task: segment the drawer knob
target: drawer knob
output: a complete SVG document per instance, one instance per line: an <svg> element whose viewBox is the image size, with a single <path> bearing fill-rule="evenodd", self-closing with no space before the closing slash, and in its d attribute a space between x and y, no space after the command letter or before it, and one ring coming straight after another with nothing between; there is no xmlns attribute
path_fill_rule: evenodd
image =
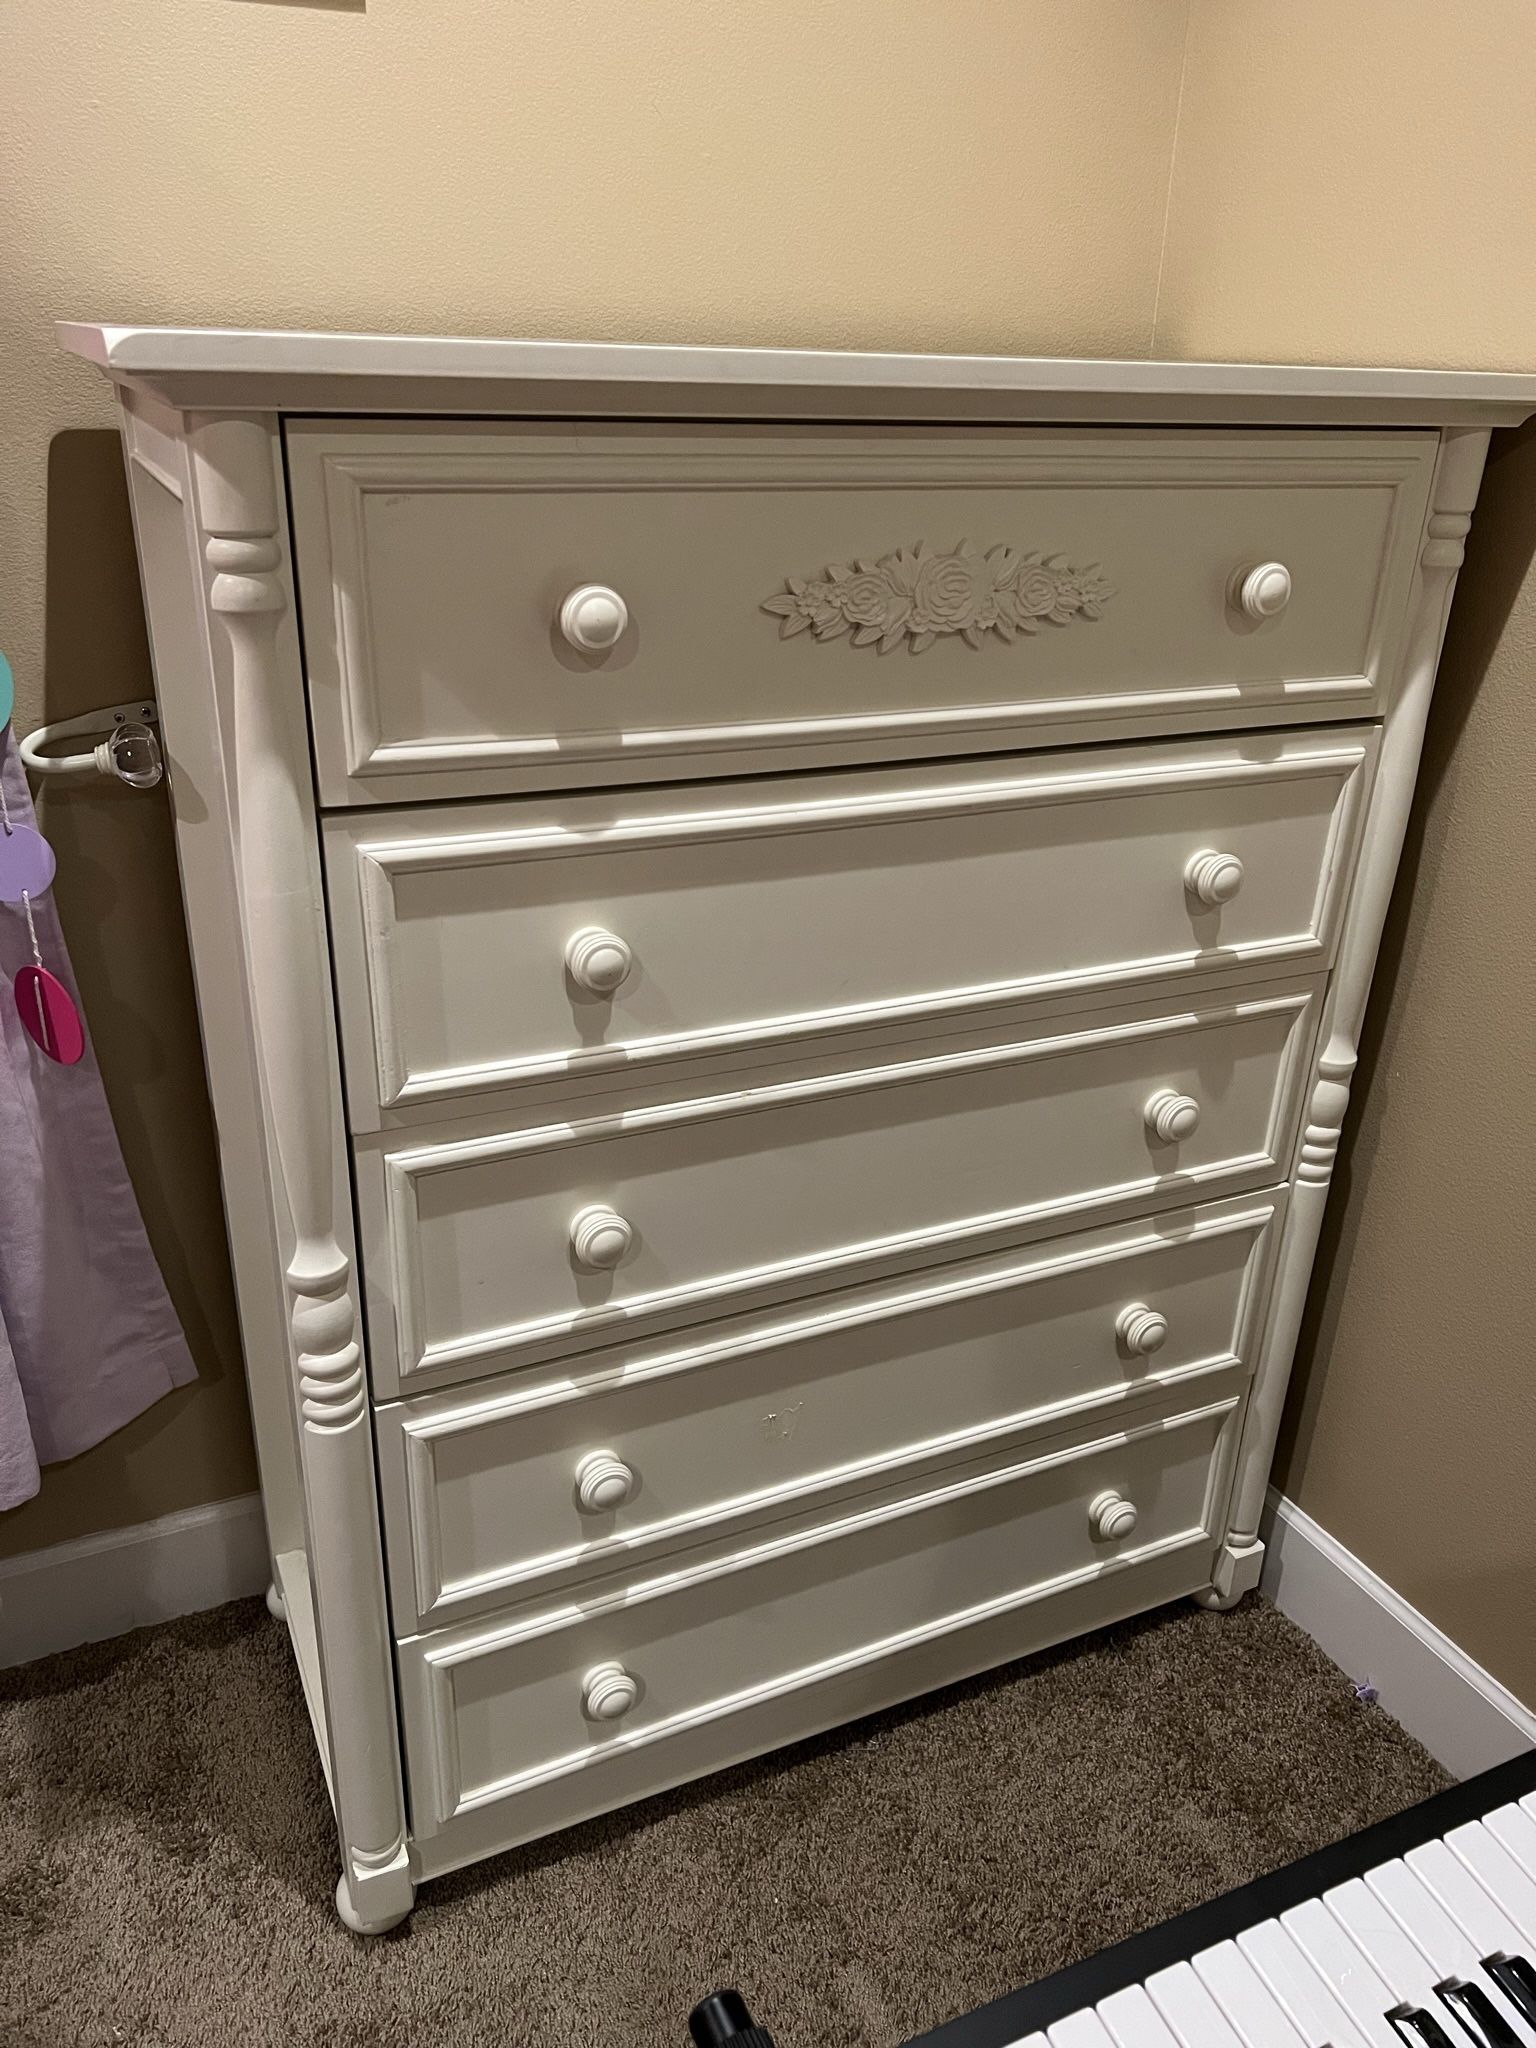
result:
<svg viewBox="0 0 1536 2048"><path fill-rule="evenodd" d="M560 606L559 619L561 631L572 645L585 651L602 651L613 647L625 632L629 617L626 602L614 589L589 583L572 590Z"/></svg>
<svg viewBox="0 0 1536 2048"><path fill-rule="evenodd" d="M1291 574L1284 564L1272 561L1259 564L1241 573L1236 586L1237 607L1250 619L1261 622L1274 618L1284 611L1290 600L1293 588Z"/></svg>
<svg viewBox="0 0 1536 2048"><path fill-rule="evenodd" d="M630 1711L636 1703L639 1693L637 1682L619 1663L610 1662L599 1665L586 1673L583 1682L583 1702L586 1713L594 1720L608 1722L618 1720Z"/></svg>
<svg viewBox="0 0 1536 2048"><path fill-rule="evenodd" d="M1163 1143L1176 1143L1194 1134L1200 1122L1200 1107L1194 1097L1168 1088L1156 1091L1146 1104L1144 1114L1147 1127Z"/></svg>
<svg viewBox="0 0 1536 2048"><path fill-rule="evenodd" d="M1138 1512L1134 1504L1114 1490L1108 1490L1096 1496L1089 1508L1090 1523L1095 1536L1105 1541L1119 1541L1133 1534L1138 1522Z"/></svg>
<svg viewBox="0 0 1536 2048"><path fill-rule="evenodd" d="M636 1475L627 1464L610 1450L590 1452L580 1460L576 1468L576 1493L581 1510L588 1513L608 1512L624 1504L634 1495Z"/></svg>
<svg viewBox="0 0 1536 2048"><path fill-rule="evenodd" d="M632 948L621 937L600 928L590 927L577 931L566 944L565 963L572 980L580 987L595 995L606 996L615 992L628 976L633 964Z"/></svg>
<svg viewBox="0 0 1536 2048"><path fill-rule="evenodd" d="M1184 869L1185 887L1202 903L1210 907L1217 907L1232 900L1241 888L1244 872L1242 860L1234 853L1205 849L1191 856Z"/></svg>
<svg viewBox="0 0 1536 2048"><path fill-rule="evenodd" d="M588 1267L603 1270L615 1268L631 1248L634 1234L631 1223L607 1205L593 1205L582 1210L573 1218L570 1227L570 1242L578 1260Z"/></svg>
<svg viewBox="0 0 1536 2048"><path fill-rule="evenodd" d="M1116 1321L1116 1333L1130 1354L1143 1356L1150 1355L1162 1347L1168 1335L1168 1323L1165 1316L1145 1303L1135 1302L1122 1309Z"/></svg>

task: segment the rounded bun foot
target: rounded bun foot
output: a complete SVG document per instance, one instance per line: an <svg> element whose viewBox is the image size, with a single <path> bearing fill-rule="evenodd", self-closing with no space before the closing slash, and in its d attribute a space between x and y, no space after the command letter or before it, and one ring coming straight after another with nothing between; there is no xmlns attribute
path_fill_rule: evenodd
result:
<svg viewBox="0 0 1536 2048"><path fill-rule="evenodd" d="M1246 1588L1224 1594L1214 1586L1195 1593L1192 1597L1195 1604L1209 1611L1224 1612L1231 1611L1245 1595Z"/></svg>
<svg viewBox="0 0 1536 2048"><path fill-rule="evenodd" d="M379 1936L399 1925L409 1916L409 1908L376 1920L366 1920L360 1917L353 1908L345 1874L337 1882L335 1900L337 1912L343 1924L352 1934L365 1937Z"/></svg>

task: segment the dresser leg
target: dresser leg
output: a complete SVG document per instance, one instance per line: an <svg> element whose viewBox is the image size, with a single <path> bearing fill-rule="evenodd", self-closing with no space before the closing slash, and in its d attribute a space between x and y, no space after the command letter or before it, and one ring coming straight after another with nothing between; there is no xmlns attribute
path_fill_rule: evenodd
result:
<svg viewBox="0 0 1536 2048"><path fill-rule="evenodd" d="M414 1905L415 1888L402 1853L388 1868L371 1870L351 1857L337 1884L335 1898L337 1912L344 1926L353 1934L370 1937L382 1935L404 1922Z"/></svg>
<svg viewBox="0 0 1536 2048"><path fill-rule="evenodd" d="M1227 1611L1236 1606L1243 1596L1259 1584L1265 1546L1260 1539L1245 1543L1226 1542L1218 1554L1210 1586L1192 1596L1197 1605L1212 1611Z"/></svg>
<svg viewBox="0 0 1536 2048"><path fill-rule="evenodd" d="M286 1604L275 1581L268 1585L265 1597L265 1604L270 1615L277 1620L286 1622L287 1614Z"/></svg>

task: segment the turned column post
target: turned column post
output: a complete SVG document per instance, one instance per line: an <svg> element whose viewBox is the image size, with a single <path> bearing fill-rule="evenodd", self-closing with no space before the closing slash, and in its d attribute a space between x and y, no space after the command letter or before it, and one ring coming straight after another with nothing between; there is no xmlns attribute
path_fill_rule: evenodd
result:
<svg viewBox="0 0 1536 2048"><path fill-rule="evenodd" d="M1259 1532L1279 1425L1357 1060L1358 1041L1378 949L1406 831L1441 647L1490 438L1487 429L1448 429L1443 433L1419 561L1415 602L1400 675L1387 716L1360 860L1325 1006L1266 1332L1244 1423L1226 1538L1218 1555L1211 1589L1197 1597L1207 1607L1228 1608L1259 1581L1264 1547Z"/></svg>
<svg viewBox="0 0 1536 2048"><path fill-rule="evenodd" d="M343 1854L337 1909L354 1932L377 1932L403 1918L412 1904L388 1614L383 1581L371 1425L362 1347L323 899L298 664L279 628L292 603L272 425L258 419L221 417L192 421L189 438L209 611L225 642L227 703L232 720L225 757L235 815L236 873L252 1018L277 1199L290 1225L281 1242L311 1595L314 1603L331 1781Z"/></svg>

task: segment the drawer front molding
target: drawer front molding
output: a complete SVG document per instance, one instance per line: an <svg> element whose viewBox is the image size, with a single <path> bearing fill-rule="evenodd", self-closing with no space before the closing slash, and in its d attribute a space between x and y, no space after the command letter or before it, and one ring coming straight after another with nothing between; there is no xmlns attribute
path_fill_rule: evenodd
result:
<svg viewBox="0 0 1536 2048"><path fill-rule="evenodd" d="M416 1638L401 1644L399 1664L419 1835L548 1783L602 1770L609 1759L662 1745L685 1746L709 1725L995 1620L1182 1551L1209 1553L1226 1499L1239 1395L1119 1430L995 1459L914 1493L857 1504L846 1513L727 1556L529 1612L498 1625ZM582 1712L582 1673L611 1665L634 1676L636 1716L609 1723ZM1091 1505L1110 1487L1144 1506L1134 1535L1116 1543L1094 1532ZM966 1568L924 1576L912 1563L941 1549Z"/></svg>
<svg viewBox="0 0 1536 2048"><path fill-rule="evenodd" d="M357 1148L359 1199L372 1274L369 1304L375 1391L386 1396L420 1375L467 1377L527 1358L596 1349L669 1322L680 1323L1049 1233L1137 1209L1159 1209L1234 1185L1261 1185L1287 1173L1299 1114L1299 1090L1314 1038L1318 986L1311 982L1263 997L1134 1015L1107 1013L1075 1028L1023 1039L1009 1035L892 1063L532 1128L450 1137L396 1151L381 1142ZM1128 1061L1114 1131L1100 1141L1118 1173L1134 1159L1146 1165L1135 1177L1079 1180L1031 1199L875 1234L858 1235L858 1211L836 1217L848 1240L743 1265L700 1265L689 1279L634 1283L622 1272L572 1281L554 1227L563 1187L572 1216L588 1202L593 1181L625 1173L625 1147L647 1142L652 1161L643 1174L672 1171L688 1143L718 1155L714 1197L701 1181L697 1214L729 1232L746 1226L720 1203L727 1188L748 1192L742 1165L751 1134L731 1135L736 1120L777 1112L751 1179L782 1149L781 1175L802 1170L802 1142L775 1137L789 1115L813 1105L851 1103L850 1145L894 1124L900 1104L876 1117L876 1097L907 1089L960 1084L971 1105L1025 1103L1024 1076L1034 1075L1034 1114L1051 1117L1063 1086L1108 1085L1095 1067L1066 1082L1051 1061L1102 1055L1110 1061L1166 1044L1166 1056ZM1219 1106L1186 1148L1162 1144L1143 1126L1143 1108L1161 1073L1213 1057L1224 1072L1243 1046L1247 1068L1241 1130L1222 1148L1228 1121ZM495 1221L502 1289L524 1306L521 1316L452 1332L433 1328L428 1303L434 1279L455 1289L463 1279L458 1229L476 1231L475 1211ZM434 1178L541 1161L563 1162L534 1201L515 1174L501 1174L433 1251L430 1271L423 1230L424 1195ZM509 1226L505 1211L511 1201L533 1201L521 1226ZM644 1247L647 1217L631 1217ZM669 1153L655 1143L675 1134L679 1142ZM1001 1155L992 1161L994 1186L1002 1172ZM909 1175L920 1180L932 1152Z"/></svg>
<svg viewBox="0 0 1536 2048"><path fill-rule="evenodd" d="M433 1628L544 1589L622 1567L633 1570L676 1548L740 1541L742 1529L977 1456L995 1441L1039 1439L1251 1365L1285 1194L1277 1189L1260 1200L1241 1199L1066 1241L836 1298L808 1313L624 1354L616 1365L557 1375L523 1372L475 1397L458 1390L380 1406L378 1425L386 1536L397 1627ZM1141 1359L1117 1334L1117 1311L1144 1293L1174 1312L1164 1354ZM612 1513L585 1511L575 1497L583 1464L601 1457L623 1467L629 1483ZM966 1350L973 1321L1008 1364L992 1394L979 1370L988 1352ZM658 1507L647 1445L662 1426L669 1432ZM913 1439L915 1406L927 1421L943 1408L940 1432ZM889 1397L864 1403L860 1391L879 1376ZM958 1360L968 1374L963 1400L951 1390Z"/></svg>
<svg viewBox="0 0 1536 2048"><path fill-rule="evenodd" d="M734 430L489 428L406 421L390 427L320 420L289 423L287 437L321 799L331 806L825 765L1139 732L1275 722L1381 706L1395 679L1402 611L1435 448L1431 435L1028 434L963 441L908 428L846 438L826 429L786 430L771 443ZM792 544L840 567L878 558L899 512L926 531L998 531L1027 516L1067 564L1114 560L1116 595L1092 629L1054 632L1021 664L989 628L982 661L953 632L936 633L921 664L840 670L835 654L763 635L753 618ZM598 581L624 602L627 629L606 652L572 648L558 622L571 592ZM1232 579L1267 557L1286 558L1297 592L1284 617L1255 622L1232 604Z"/></svg>
<svg viewBox="0 0 1536 2048"><path fill-rule="evenodd" d="M731 1060L772 1048L778 1056L872 1028L928 1025L1029 1000L1104 995L1158 983L1327 963L1349 878L1377 743L1373 729L1352 726L1264 741L1180 743L1044 757L1012 768L901 770L746 797L730 786L616 800L594 797L332 818L325 829L355 1130L371 1130L385 1116L507 1088L612 1081L627 1088L690 1059ZM568 987L571 945L592 922L627 961L624 983L596 1003ZM1245 850L1236 899L1210 905L1196 895L1188 864L1203 843ZM874 873L917 876L926 912L892 932ZM818 888L816 920L786 914L808 885ZM808 1000L831 983L855 999L817 1009ZM455 943L453 917L474 913L474 941ZM495 963L516 956L520 970L508 986ZM1080 806L1103 807L1101 830L1085 821Z"/></svg>
<svg viewBox="0 0 1536 2048"><path fill-rule="evenodd" d="M1077 618L1095 620L1114 591L1095 564L1078 571L1058 557L1024 553L1000 544L983 553L967 541L945 553L921 543L874 560L831 565L823 578L787 578L785 592L765 600L761 609L781 618L780 637L788 639L809 628L822 641L851 632L855 646L875 644L883 654L906 641L912 653L921 653L941 634L958 633L972 648L980 648L988 631L1007 641L1037 633L1043 623L1065 625Z"/></svg>

